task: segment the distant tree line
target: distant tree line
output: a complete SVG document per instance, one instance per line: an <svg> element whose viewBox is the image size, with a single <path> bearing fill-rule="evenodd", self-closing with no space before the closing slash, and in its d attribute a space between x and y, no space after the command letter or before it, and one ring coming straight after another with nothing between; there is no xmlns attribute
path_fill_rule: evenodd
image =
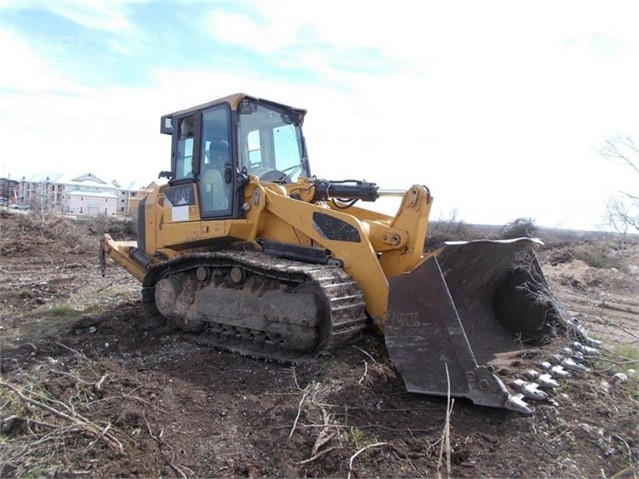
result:
<svg viewBox="0 0 639 479"><path fill-rule="evenodd" d="M626 136L618 136L607 140L599 151L600 155L612 161L620 162L628 167L636 179L636 191L621 191L616 195L608 200L606 215L606 221L614 230L624 235L630 233L639 233L639 149L637 143L630 135Z"/></svg>

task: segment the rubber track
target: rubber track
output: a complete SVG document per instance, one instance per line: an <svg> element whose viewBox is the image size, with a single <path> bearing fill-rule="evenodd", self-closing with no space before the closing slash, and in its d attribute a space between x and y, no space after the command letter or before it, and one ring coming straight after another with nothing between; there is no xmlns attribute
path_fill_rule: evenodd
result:
<svg viewBox="0 0 639 479"><path fill-rule="evenodd" d="M313 352L305 354L285 348L280 344L274 344L268 341L256 339L256 335L247 330L228 331L228 326L220 325L220 329L226 329L226 333L215 333L216 325L209 322L200 335L194 337L196 342L231 351L256 358L274 360L280 362L299 362L333 350L358 339L360 333L365 327L367 321L362 293L356 282L340 268L333 266L310 264L283 259L257 252L243 251L226 251L211 253L195 253L178 257L152 267L144 280L142 293L144 307L147 318L160 325L163 319L155 305L155 284L161 279L177 273L191 271L200 266L230 268L238 266L254 274L293 286L309 283L318 286L324 294L324 301L329 310L330 325L324 325L320 328L327 335Z"/></svg>

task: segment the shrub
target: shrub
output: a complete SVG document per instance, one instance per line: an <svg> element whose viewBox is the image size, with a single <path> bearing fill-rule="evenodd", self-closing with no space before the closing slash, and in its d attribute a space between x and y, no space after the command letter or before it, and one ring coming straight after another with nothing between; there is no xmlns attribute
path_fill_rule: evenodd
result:
<svg viewBox="0 0 639 479"><path fill-rule="evenodd" d="M441 246L447 241L465 241L478 238L473 233L474 229L473 226L461 221L453 221L443 222L439 221L430 223L425 249L432 250Z"/></svg>
<svg viewBox="0 0 639 479"><path fill-rule="evenodd" d="M615 254L616 249L615 245L605 242L587 242L573 248L572 255L574 258L584 261L588 266L596 268L615 268L619 270L626 271L628 267L627 263L622 255Z"/></svg>
<svg viewBox="0 0 639 479"><path fill-rule="evenodd" d="M86 219L86 226L89 233L94 236L101 236L105 233L107 233L118 239L135 239L136 233L136 223L129 218L124 218L109 216L103 213L93 217Z"/></svg>
<svg viewBox="0 0 639 479"><path fill-rule="evenodd" d="M501 228L500 233L500 237L503 239L510 239L522 237L532 237L536 236L539 230L535 223L534 219L530 218L518 218L508 223Z"/></svg>

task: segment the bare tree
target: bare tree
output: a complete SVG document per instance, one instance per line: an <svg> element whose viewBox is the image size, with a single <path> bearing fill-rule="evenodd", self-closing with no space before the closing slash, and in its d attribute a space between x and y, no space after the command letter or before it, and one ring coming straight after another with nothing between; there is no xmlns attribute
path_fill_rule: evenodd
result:
<svg viewBox="0 0 639 479"><path fill-rule="evenodd" d="M606 219L609 225L616 231L625 236L629 232L634 231L639 232L639 181L637 182L638 189L634 192L624 191L620 191L618 195L610 199L607 206ZM638 181L639 179L639 148L633 138L629 135L624 137L619 136L606 140L605 144L599 151L600 155L610 160L620 162L628 166L637 176Z"/></svg>

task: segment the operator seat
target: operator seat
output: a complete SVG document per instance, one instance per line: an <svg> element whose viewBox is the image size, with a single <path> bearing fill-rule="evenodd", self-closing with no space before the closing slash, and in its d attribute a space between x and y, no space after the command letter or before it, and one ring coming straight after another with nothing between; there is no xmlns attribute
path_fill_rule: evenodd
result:
<svg viewBox="0 0 639 479"><path fill-rule="evenodd" d="M228 188L224 180L224 171L226 163L229 161L229 155L228 146L223 142L219 140L212 140L209 146L208 151L209 162L203 165L205 168L201 175L201 185L203 200L203 209L205 212L225 210L229 207Z"/></svg>

